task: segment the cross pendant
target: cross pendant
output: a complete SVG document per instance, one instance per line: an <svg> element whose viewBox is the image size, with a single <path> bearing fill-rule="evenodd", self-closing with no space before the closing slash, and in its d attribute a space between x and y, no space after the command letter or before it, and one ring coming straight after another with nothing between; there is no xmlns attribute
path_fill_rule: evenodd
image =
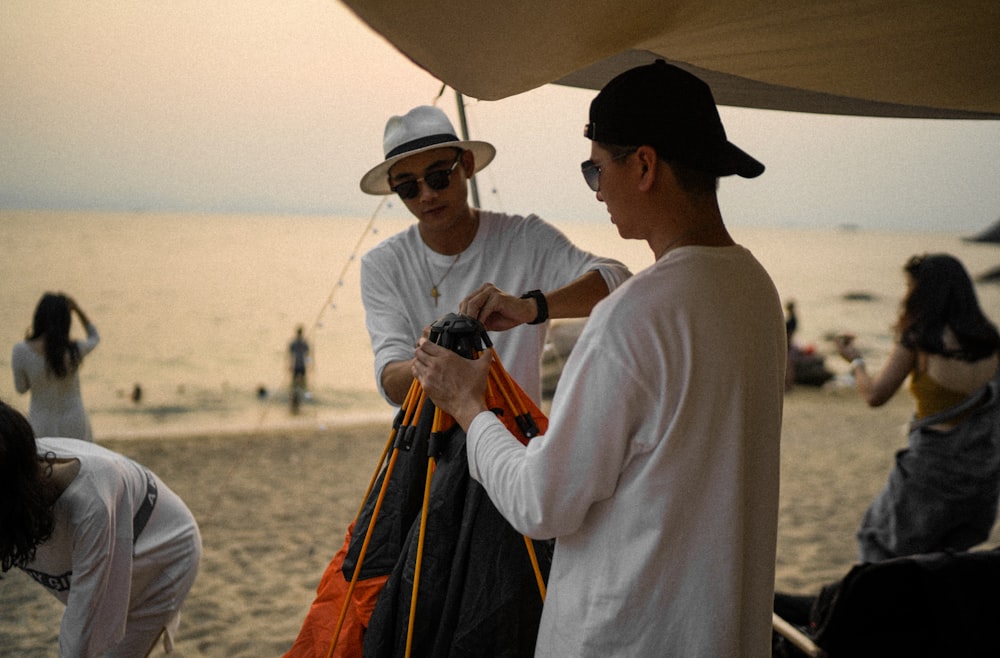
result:
<svg viewBox="0 0 1000 658"><path fill-rule="evenodd" d="M438 305L438 301L439 293L436 286L432 286L431 291L431 295L434 300L435 306L436 308Z"/></svg>

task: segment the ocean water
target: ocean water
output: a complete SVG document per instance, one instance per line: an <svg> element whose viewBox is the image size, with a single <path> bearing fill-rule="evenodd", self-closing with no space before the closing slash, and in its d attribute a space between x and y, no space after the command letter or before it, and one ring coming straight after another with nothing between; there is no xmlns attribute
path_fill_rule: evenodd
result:
<svg viewBox="0 0 1000 658"><path fill-rule="evenodd" d="M45 291L62 291L73 296L99 329L102 341L80 370L84 399L97 438L269 430L281 427L325 426L362 421L390 422L393 413L376 392L359 288L359 258L367 249L410 224L408 220L378 217L258 216L22 211L1 210L0 215L0 319L0 398L26 412L29 398L15 393L10 368L11 348L28 330L37 301ZM948 252L958 256L974 276L1000 265L1000 246L965 242L960 235L946 233L880 233L839 229L731 228L735 238L754 252L769 271L783 299L795 299L799 317L798 341L821 353L833 353L827 336L844 331L854 332L875 365L892 345L891 328L904 287L902 265L913 253ZM580 246L621 260L636 272L652 262L646 243L621 240L610 223L559 223L559 227ZM314 354L309 397L297 416L289 411L286 348L298 324L304 326ZM980 284L977 289L986 314L1000 322L1000 284ZM828 359L830 369L842 373L847 367L836 357ZM137 404L130 397L136 384L144 393Z"/></svg>

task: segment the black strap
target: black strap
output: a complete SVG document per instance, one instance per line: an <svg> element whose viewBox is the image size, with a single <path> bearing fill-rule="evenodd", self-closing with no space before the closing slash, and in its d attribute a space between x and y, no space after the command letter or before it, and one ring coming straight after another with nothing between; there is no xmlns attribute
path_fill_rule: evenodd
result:
<svg viewBox="0 0 1000 658"><path fill-rule="evenodd" d="M530 298L535 299L537 307L537 313L536 318L528 323L530 325L535 325L543 323L549 318L549 314L547 301L543 293L539 290L532 290L522 295L520 299L526 299Z"/></svg>
<svg viewBox="0 0 1000 658"><path fill-rule="evenodd" d="M133 519L133 543L135 543L148 522L150 518L158 496L158 491L154 476L148 470L143 469L147 485L145 495L141 504Z"/></svg>

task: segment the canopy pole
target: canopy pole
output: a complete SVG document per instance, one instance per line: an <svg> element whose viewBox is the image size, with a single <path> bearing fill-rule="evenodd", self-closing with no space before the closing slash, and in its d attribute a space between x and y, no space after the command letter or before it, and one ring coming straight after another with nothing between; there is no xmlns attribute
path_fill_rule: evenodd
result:
<svg viewBox="0 0 1000 658"><path fill-rule="evenodd" d="M821 649L813 642L811 638L800 631L794 626L772 611L772 628L791 642L797 648L802 651L811 658L817 658L822 655Z"/></svg>
<svg viewBox="0 0 1000 658"><path fill-rule="evenodd" d="M464 102L462 94L456 90L456 99L462 137L463 141L469 141L468 129L464 106ZM477 183L474 175L470 180L473 205L476 208L480 208L480 202Z"/></svg>

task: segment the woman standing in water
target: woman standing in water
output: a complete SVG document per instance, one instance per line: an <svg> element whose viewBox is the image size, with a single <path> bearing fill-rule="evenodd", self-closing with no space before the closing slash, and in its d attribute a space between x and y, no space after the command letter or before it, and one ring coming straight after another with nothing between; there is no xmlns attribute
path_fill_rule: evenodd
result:
<svg viewBox="0 0 1000 658"><path fill-rule="evenodd" d="M73 299L63 294L45 293L36 307L32 328L24 340L13 347L12 364L15 388L19 394L31 390L29 420L37 436L65 437L93 441L89 420L83 405L79 379L79 369L85 356L98 345L100 338L96 328ZM87 338L81 341L70 340L71 319L74 311L85 329Z"/></svg>

